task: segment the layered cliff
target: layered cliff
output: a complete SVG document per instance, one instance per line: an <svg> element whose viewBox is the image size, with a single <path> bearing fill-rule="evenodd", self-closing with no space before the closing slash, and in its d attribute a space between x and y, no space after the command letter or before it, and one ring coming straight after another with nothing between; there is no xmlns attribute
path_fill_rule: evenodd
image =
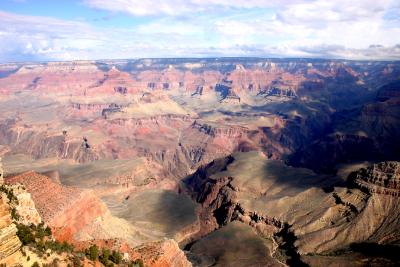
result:
<svg viewBox="0 0 400 267"><path fill-rule="evenodd" d="M196 239L234 221L238 221L253 227L258 234L267 238L274 238L278 245L274 255L280 259L281 249L288 251L289 262L300 258L296 254L325 253L345 247L355 242L369 241L383 244L400 242L399 228L400 208L398 201L397 185L398 175L398 162L379 163L367 169L358 171L347 188L340 186L341 181L334 177L321 177L304 169L290 168L251 152L236 154L224 159L214 161L196 172L186 182L194 197L203 207L201 214L202 222L201 232L192 238ZM283 245L289 242L292 246Z"/></svg>
<svg viewBox="0 0 400 267"><path fill-rule="evenodd" d="M359 172L348 186L334 174L341 164L362 161L399 161L399 108L398 79L400 64L396 62L365 62L334 60L288 59L230 59L150 59L97 62L59 62L0 66L0 154L5 157L13 174L33 169L48 174L51 178L31 172L8 178L24 208L14 207L21 215L19 220L40 222L32 210L35 206L60 240L88 241L93 240L127 239L132 246L154 242L166 236L186 244L210 233L212 242L224 242L220 235L246 231L247 240L256 240L260 246L250 247L248 251L263 251L263 263L272 256L284 262L286 251L294 261L306 253L326 253L358 241L398 242L397 180L395 163L387 162ZM173 243L165 241L166 249L162 243L150 244L150 250L166 250L166 261L179 265L174 259L183 259ZM216 258L224 256L238 258L220 249L218 255L201 244L192 250L206 251ZM189 175L186 184L198 205L186 197L182 180ZM282 161L287 159L294 168L286 166ZM148 256L158 258L157 252ZM35 203L29 201L30 193ZM237 225L229 227L233 220ZM23 192L22 185L29 193Z"/></svg>
<svg viewBox="0 0 400 267"><path fill-rule="evenodd" d="M15 198L15 201L10 202L11 208L15 209L15 213L18 214L18 218L15 219L16 222L21 224L28 225L32 224L37 225L41 223L42 221L41 217L38 212L35 205L30 193L26 189L25 187L20 184L16 184L14 185L7 185L7 189L11 192Z"/></svg>
<svg viewBox="0 0 400 267"><path fill-rule="evenodd" d="M355 186L360 188L370 193L384 194L396 197L400 197L400 162L390 161L388 162L383 162L376 164L374 164L367 168L363 168L354 173L352 173L350 178L355 185Z"/></svg>
<svg viewBox="0 0 400 267"><path fill-rule="evenodd" d="M18 251L21 246L21 243L16 234L17 233L17 229L15 225L12 220L11 213L11 209L9 205L9 200L6 193L8 193L8 189L4 186L3 181L3 177L4 173L1 158L0 159L0 185L2 190L0 192L0 263L6 262L6 258L12 255Z"/></svg>
<svg viewBox="0 0 400 267"><path fill-rule="evenodd" d="M10 208L8 204L8 200L5 194L1 192L0 195L0 263L7 261L7 257L11 256L19 250L21 246L21 243L19 239L16 234L17 233L17 229L11 218L11 212Z"/></svg>
<svg viewBox="0 0 400 267"><path fill-rule="evenodd" d="M87 225L103 215L107 212L107 207L91 192L72 187L66 187L56 183L46 176L31 172L11 177L7 181L8 184L14 184L18 183L24 185L26 189L31 195L39 213L43 219L54 231L55 237L62 240L73 240L74 235Z"/></svg>
<svg viewBox="0 0 400 267"><path fill-rule="evenodd" d="M175 240L169 239L163 240L151 243L147 243L138 247L134 248L132 253L132 257L137 257L142 259L145 266L160 267L188 267L193 266L187 259L183 251L179 247Z"/></svg>

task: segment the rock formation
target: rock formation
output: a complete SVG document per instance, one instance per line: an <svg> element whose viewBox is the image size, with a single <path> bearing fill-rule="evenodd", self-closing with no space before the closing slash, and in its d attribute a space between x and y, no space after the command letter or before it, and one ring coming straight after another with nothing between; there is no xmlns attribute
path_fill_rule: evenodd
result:
<svg viewBox="0 0 400 267"><path fill-rule="evenodd" d="M7 260L5 259L18 251L21 246L21 243L16 234L17 230L15 225L12 220L11 215L11 210L9 206L9 201L6 195L3 191L0 191L0 264ZM3 181L3 176L4 172L1 163L1 157L0 160L0 186L2 187L4 186Z"/></svg>
<svg viewBox="0 0 400 267"><path fill-rule="evenodd" d="M356 172L351 175L351 179L356 186L370 193L384 194L396 197L400 196L400 162L388 161L390 162L383 162L376 164L374 164L367 168L363 168Z"/></svg>
<svg viewBox="0 0 400 267"><path fill-rule="evenodd" d="M84 242L96 240L124 240L134 247L150 243L149 248L167 251L160 264L175 263L173 254L184 262L173 241L159 241L166 237L180 241L190 250L191 242L211 233L210 241L221 242L220 234L245 230L252 241L255 233L260 245L252 249L272 252L267 257L286 262L285 254L298 264L305 253L328 253L357 242L397 243L399 239L397 162L400 148L399 85L400 64L396 62L297 59L225 58L209 59L155 59L0 64L0 154L7 162L8 180L22 206L13 206L21 215L21 222L39 222L35 207L58 239ZM338 171L361 162L365 165L375 162L382 162L355 174L346 182L335 175ZM229 227L232 222L246 227ZM210 251L199 245L196 251ZM194 199L186 197L187 189Z"/></svg>
<svg viewBox="0 0 400 267"><path fill-rule="evenodd" d="M142 259L145 266L160 267L188 267L193 266L187 259L183 251L179 247L175 241L171 239L167 239L161 241L150 243L145 244L141 246L134 248L132 253L134 258L138 257Z"/></svg>
<svg viewBox="0 0 400 267"><path fill-rule="evenodd" d="M107 207L96 197L90 191L86 191L76 188L62 186L52 181L47 177L33 172L29 172L7 179L7 184L22 184L31 195L39 213L44 221L53 229L55 237L62 240L73 240L73 236L83 228L107 212Z"/></svg>
<svg viewBox="0 0 400 267"><path fill-rule="evenodd" d="M8 204L8 200L4 193L0 193L0 252L0 263L6 260L6 258L12 255L18 251L21 246L21 243L16 234L17 233L17 229L11 218L10 208Z"/></svg>
<svg viewBox="0 0 400 267"><path fill-rule="evenodd" d="M17 222L26 225L32 224L37 225L41 223L42 221L41 217L38 212L35 205L34 201L33 201L30 193L20 184L16 184L14 185L7 185L8 190L11 190L16 198L16 204L11 203L11 207L14 208L18 216Z"/></svg>
<svg viewBox="0 0 400 267"><path fill-rule="evenodd" d="M303 169L291 169L278 163L264 159L252 153L235 154L231 157L215 161L200 169L186 181L195 199L202 204L201 220L202 224L200 233L192 238L196 239L234 221L239 221L253 227L259 235L270 238L274 238L278 244L293 242L291 254L324 253L342 248L352 243L365 241L383 243L400 242L399 224L400 208L398 204L398 162L387 162L376 164L366 169L362 169L354 174L350 184L355 184L361 191L352 186L348 188L332 187L334 191L330 193L314 187L330 188L335 182L334 177L322 179L312 173L308 173ZM290 235L294 235L295 239L289 239Z"/></svg>

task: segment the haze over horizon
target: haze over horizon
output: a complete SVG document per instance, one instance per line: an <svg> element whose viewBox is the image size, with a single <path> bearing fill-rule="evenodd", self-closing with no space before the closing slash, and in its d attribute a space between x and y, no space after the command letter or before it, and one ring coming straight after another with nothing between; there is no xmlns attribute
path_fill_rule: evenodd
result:
<svg viewBox="0 0 400 267"><path fill-rule="evenodd" d="M275 1L253 0L242 1L212 0L169 0L161 1L117 0L113 1L101 0L65 0L57 1L35 0L2 0L0 4L0 62L103 59L182 57L286 57L332 58L384 60L400 60L400 2L393 0L371 1L356 1L296 0Z"/></svg>

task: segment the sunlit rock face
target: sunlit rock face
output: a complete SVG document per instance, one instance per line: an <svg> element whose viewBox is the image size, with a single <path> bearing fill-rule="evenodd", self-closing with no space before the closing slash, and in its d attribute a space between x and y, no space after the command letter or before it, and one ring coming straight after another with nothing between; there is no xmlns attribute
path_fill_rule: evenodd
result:
<svg viewBox="0 0 400 267"><path fill-rule="evenodd" d="M188 260L183 252L175 241L170 239L145 244L134 249L133 255L142 258L145 266L162 267L191 267L192 265Z"/></svg>
<svg viewBox="0 0 400 267"><path fill-rule="evenodd" d="M336 164L344 162L351 156L355 160L383 159L387 155L393 155L398 143L395 138L398 134L398 118L394 115L398 106L396 76L398 72L396 64L381 62L351 62L336 60L271 60L239 59L207 59L187 60L165 59L96 62L92 61L31 64L20 64L5 67L15 69L0 80L0 89L4 103L4 118L0 125L0 143L13 154L28 154L37 159L52 157L68 159L83 163L104 159L126 159L138 156L150 157L175 175L183 176L200 165L220 156L225 156L237 150L261 150L273 159L283 159L293 154L289 164L309 167L318 171L331 171ZM351 154L358 147L365 147L377 153ZM207 144L198 141L204 138L190 129L195 127L207 135ZM318 160L319 153L327 153L332 162ZM148 140L157 140L158 144L154 147ZM335 151L339 146L350 152ZM322 144L317 148L311 146L318 142ZM318 155L315 159L307 154ZM384 71L390 66L391 72ZM376 140L383 136L386 140ZM22 102L28 105L19 106Z"/></svg>
<svg viewBox="0 0 400 267"><path fill-rule="evenodd" d="M48 225L54 229L54 235L60 239L71 240L76 233L96 219L106 213L107 209L105 205L89 191L85 192L77 188L65 187L59 184L52 182L48 177L31 172L8 178L6 183L13 184L22 184L30 192L40 214L43 219Z"/></svg>
<svg viewBox="0 0 400 267"><path fill-rule="evenodd" d="M390 195L395 197L400 195L400 162L390 161L388 162L382 162L371 166L367 168L360 169L359 171L352 174L352 178L355 185L371 193L385 194Z"/></svg>
<svg viewBox="0 0 400 267"><path fill-rule="evenodd" d="M0 197L0 263L8 257L17 252L21 246L21 243L16 234L17 230L15 225L12 221L11 217L10 210L6 196L2 194Z"/></svg>
<svg viewBox="0 0 400 267"><path fill-rule="evenodd" d="M7 258L17 252L21 246L21 243L19 239L16 234L17 233L17 229L15 225L12 220L11 214L11 210L9 205L9 201L6 194L4 192L0 192L0 263L5 263ZM1 159L0 157L0 186L4 187L3 178L4 173Z"/></svg>
<svg viewBox="0 0 400 267"><path fill-rule="evenodd" d="M399 85L400 64L396 62L294 59L211 58L207 59L156 59L0 64L0 155L4 161L7 183L14 187L22 204L21 218L38 223L40 218L52 228L57 239L78 243L126 244L150 265L161 266L187 266L187 259L194 264L229 266L260 263L274 265L286 264L299 266L303 259L313 262L321 262L313 254L330 253L350 246L354 242L398 243L398 182L396 171L400 148ZM213 252L209 245L224 242L229 246ZM241 237L254 245L244 247L235 245ZM241 253L230 253L244 248L250 256L244 261ZM188 254L186 259L176 243ZM158 259L157 249L163 251ZM364 258L358 253L355 258Z"/></svg>
<svg viewBox="0 0 400 267"><path fill-rule="evenodd" d="M312 253L325 254L358 242L366 241L381 244L399 243L399 220L400 212L398 202L398 162L383 162L358 171L350 175L348 184L340 184L335 176L322 176L305 169L287 167L280 162L268 160L262 155L252 152L234 154L227 158L216 160L200 169L186 180L194 199L202 205L202 232L198 233L203 239L191 246L190 252L201 259L203 253L213 256L215 261L219 261L218 255L212 252L206 241L212 237L218 239L216 229L223 229L235 222L251 226L259 235L267 239L272 239L279 244L273 249L274 253L279 253L281 243L294 242L294 247L300 255ZM289 232L285 235L281 234L289 226ZM290 231L296 238L290 239ZM219 253L226 254L229 248ZM231 249L236 249L234 244Z"/></svg>
<svg viewBox="0 0 400 267"><path fill-rule="evenodd" d="M17 222L26 225L32 224L37 225L41 223L42 221L41 217L38 212L36 208L35 204L30 193L26 189L23 185L20 184L8 185L7 188L12 191L16 199L16 203L11 205L13 209L14 207L18 216Z"/></svg>

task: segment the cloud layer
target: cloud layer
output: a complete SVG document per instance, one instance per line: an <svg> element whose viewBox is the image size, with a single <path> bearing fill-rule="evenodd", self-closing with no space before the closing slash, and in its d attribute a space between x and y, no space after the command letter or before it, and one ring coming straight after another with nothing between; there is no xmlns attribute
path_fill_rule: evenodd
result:
<svg viewBox="0 0 400 267"><path fill-rule="evenodd" d="M363 59L400 59L400 2L389 0L372 1L368 0L349 1L345 0L328 1L324 0L271 1L255 0L239 1L217 0L166 0L162 1L148 0L84 0L80 6L109 13L113 17L126 16L136 22L134 26L116 25L111 18L106 26L97 24L84 18L79 20L66 20L50 17L21 15L0 10L0 61L97 59L106 58L172 57L254 56L267 57L309 57Z"/></svg>

